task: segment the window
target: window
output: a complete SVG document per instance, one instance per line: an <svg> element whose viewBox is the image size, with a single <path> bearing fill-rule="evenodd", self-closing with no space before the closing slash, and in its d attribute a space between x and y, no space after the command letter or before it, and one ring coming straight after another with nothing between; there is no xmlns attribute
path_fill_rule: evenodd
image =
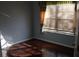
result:
<svg viewBox="0 0 79 59"><path fill-rule="evenodd" d="M55 4L47 4L46 8L45 15L43 13L43 22L44 20L42 28L42 32L56 32L70 34L74 34L75 28L75 4L74 4L71 2L67 3L59 4L61 3ZM42 15L41 14L41 16L42 16Z"/></svg>

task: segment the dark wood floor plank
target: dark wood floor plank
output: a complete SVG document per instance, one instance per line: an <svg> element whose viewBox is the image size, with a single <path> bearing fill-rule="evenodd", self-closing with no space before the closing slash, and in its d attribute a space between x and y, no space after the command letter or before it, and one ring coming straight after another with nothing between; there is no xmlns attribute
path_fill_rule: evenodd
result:
<svg viewBox="0 0 79 59"><path fill-rule="evenodd" d="M33 39L31 39L25 42L27 43L37 47L40 49L44 49L42 48L47 49L51 51L56 51L57 52L66 54L70 56L73 56L73 53L74 49L72 48L67 47L55 44L49 42L43 41L39 39L31 38Z"/></svg>

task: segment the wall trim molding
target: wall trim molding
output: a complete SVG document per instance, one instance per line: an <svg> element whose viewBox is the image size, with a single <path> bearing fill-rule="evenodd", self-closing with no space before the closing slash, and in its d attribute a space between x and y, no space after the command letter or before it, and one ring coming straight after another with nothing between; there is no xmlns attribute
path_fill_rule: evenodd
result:
<svg viewBox="0 0 79 59"><path fill-rule="evenodd" d="M30 40L30 39L34 38L42 40L48 42L56 44L67 47L72 48L74 48L74 46L67 45L62 43L57 42L48 40L42 38L36 37L30 37L32 38L28 38L24 40L19 41L11 45L13 45L19 43Z"/></svg>
<svg viewBox="0 0 79 59"><path fill-rule="evenodd" d="M30 40L31 39L33 38L27 38L27 39L19 41L11 45L13 45L19 43Z"/></svg>
<svg viewBox="0 0 79 59"><path fill-rule="evenodd" d="M33 38L27 38L27 39L16 42L12 44L11 45L1 49L4 50L9 48L9 47L15 44L21 43L22 42L27 41Z"/></svg>
<svg viewBox="0 0 79 59"><path fill-rule="evenodd" d="M56 44L67 47L72 48L74 48L74 46L72 46L61 43L53 41L42 39L44 38L33 37L34 38L42 40L48 42Z"/></svg>

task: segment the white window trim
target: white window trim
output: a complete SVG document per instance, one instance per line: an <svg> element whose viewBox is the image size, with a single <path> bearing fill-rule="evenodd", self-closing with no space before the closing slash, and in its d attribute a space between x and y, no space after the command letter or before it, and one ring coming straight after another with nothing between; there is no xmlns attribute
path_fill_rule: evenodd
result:
<svg viewBox="0 0 79 59"><path fill-rule="evenodd" d="M64 34L64 35L75 36L74 33L71 33L71 32L60 31L59 30L57 31L57 30L49 30L49 29L43 29L42 32L50 32L50 33ZM43 30L44 30L44 31ZM46 30L46 31L45 31Z"/></svg>

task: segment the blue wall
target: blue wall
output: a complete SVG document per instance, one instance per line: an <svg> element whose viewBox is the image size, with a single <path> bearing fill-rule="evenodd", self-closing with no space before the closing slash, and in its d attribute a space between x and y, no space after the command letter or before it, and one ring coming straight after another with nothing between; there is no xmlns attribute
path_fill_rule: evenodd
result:
<svg viewBox="0 0 79 59"><path fill-rule="evenodd" d="M39 15L40 17L39 10L39 6L38 2L35 2L33 6L34 8L34 17L33 28L34 32L33 30L34 37L41 38L44 40L52 42L58 42L66 45L73 46L71 45L75 43L75 41L74 36L65 35L61 34L52 33L46 32L48 33L41 33L40 28L41 30L40 24L40 20Z"/></svg>
<svg viewBox="0 0 79 59"><path fill-rule="evenodd" d="M7 1L1 2L0 0L0 32L3 36L6 41L8 41L8 43L14 43L20 41L26 40L26 39L30 38L32 33L31 34L32 24L32 2L21 2L23 1L19 2L12 2L14 1L10 2L5 2Z"/></svg>

